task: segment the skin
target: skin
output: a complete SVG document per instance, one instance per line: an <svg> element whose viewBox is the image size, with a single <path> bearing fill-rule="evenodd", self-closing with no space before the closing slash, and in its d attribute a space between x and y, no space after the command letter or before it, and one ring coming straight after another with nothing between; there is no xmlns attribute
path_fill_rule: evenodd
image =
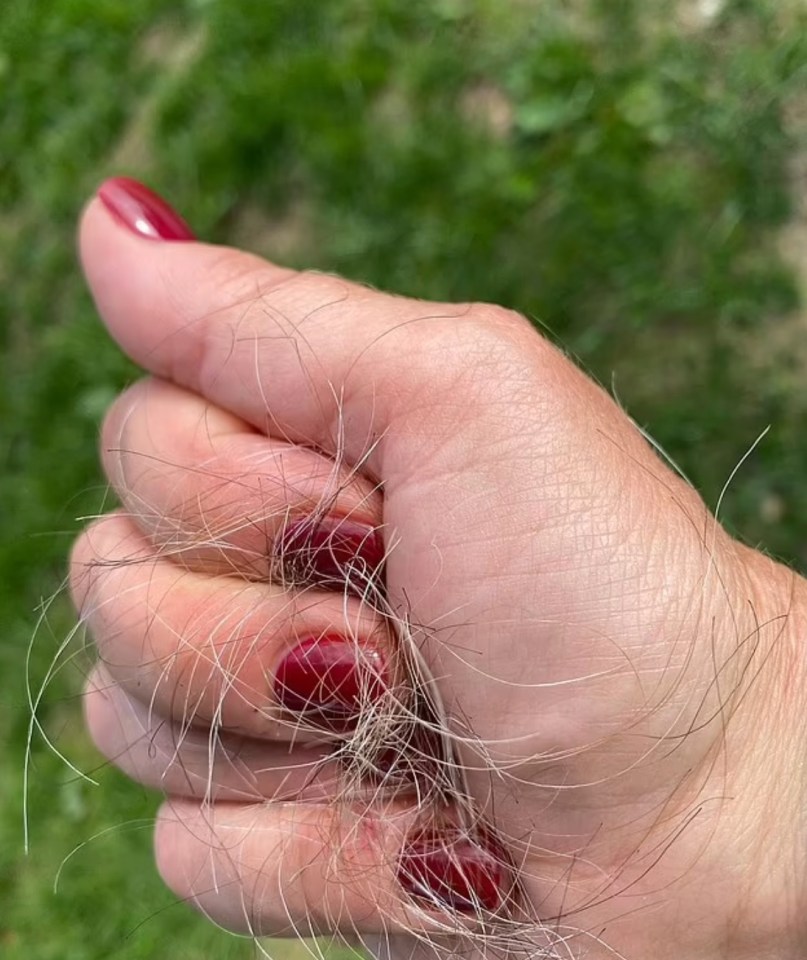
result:
<svg viewBox="0 0 807 960"><path fill-rule="evenodd" d="M367 940L384 931L395 955L410 955L409 929L440 938L448 921L408 902L394 874L398 853L425 813L405 794L346 799L329 744L285 719L273 697L272 670L301 636L329 629L352 632L394 655L396 643L386 623L354 597L272 584L268 555L288 510L304 510L331 496L336 513L383 528L389 597L427 630L417 638L438 685L476 803L492 819L520 870L527 907L550 931L533 933L535 946L561 937L560 956L691 959L800 958L807 948L803 757L805 738L805 582L791 571L728 538L695 492L666 466L614 401L517 315L496 306L431 304L389 296L333 277L284 269L237 250L137 238L95 199L84 213L79 246L87 279L108 332L150 375L119 398L107 416L102 439L103 464L122 509L89 527L75 546L71 570L74 600L98 644L99 663L85 697L88 728L100 750L134 778L168 793L154 833L157 866L170 888L226 927L270 936L336 929Z"/></svg>

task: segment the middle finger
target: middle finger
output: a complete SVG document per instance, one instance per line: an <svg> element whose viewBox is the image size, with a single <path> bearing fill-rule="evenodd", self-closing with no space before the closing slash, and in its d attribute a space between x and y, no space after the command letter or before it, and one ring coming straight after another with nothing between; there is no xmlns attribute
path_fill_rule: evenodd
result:
<svg viewBox="0 0 807 960"><path fill-rule="evenodd" d="M182 724L212 725L247 737L282 740L344 733L359 716L388 708L396 694L392 647L383 619L358 598L314 589L287 591L276 585L194 573L158 556L151 544L126 516L114 513L90 527L77 542L71 563L71 584L77 609L92 633L107 671L126 691L162 715Z"/></svg>

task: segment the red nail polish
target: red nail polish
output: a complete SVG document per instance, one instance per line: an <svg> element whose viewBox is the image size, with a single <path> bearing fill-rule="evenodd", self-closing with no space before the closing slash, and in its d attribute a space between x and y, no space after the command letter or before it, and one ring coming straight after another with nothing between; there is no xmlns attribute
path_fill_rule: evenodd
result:
<svg viewBox="0 0 807 960"><path fill-rule="evenodd" d="M371 526L342 518L324 517L320 518L304 518L291 523L279 541L278 554L285 581L292 585L314 585L330 589L342 589L346 586L359 595L365 593L369 584L380 586L377 573L384 561L384 545L380 533Z"/></svg>
<svg viewBox="0 0 807 960"><path fill-rule="evenodd" d="M382 654L375 648L351 642L338 635L325 635L305 639L284 657L275 673L275 695L283 708L331 728L344 729L356 720L363 705L380 697L387 688L385 662Z"/></svg>
<svg viewBox="0 0 807 960"><path fill-rule="evenodd" d="M416 900L429 904L436 909L448 908L465 913L494 912L505 902L509 874L503 852L490 840L474 840L460 832L444 834L435 830L418 833L408 842L400 857L398 867L398 879L405 891Z"/></svg>
<svg viewBox="0 0 807 960"><path fill-rule="evenodd" d="M115 219L137 235L155 240L180 241L195 240L193 233L183 219L161 198L138 181L123 176L106 180L98 190L98 196Z"/></svg>

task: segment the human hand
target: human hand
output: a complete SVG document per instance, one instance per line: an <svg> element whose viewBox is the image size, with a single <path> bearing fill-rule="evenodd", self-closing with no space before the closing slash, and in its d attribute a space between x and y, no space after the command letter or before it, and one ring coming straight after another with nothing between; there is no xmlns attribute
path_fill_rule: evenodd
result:
<svg viewBox="0 0 807 960"><path fill-rule="evenodd" d="M80 237L84 266L101 315L121 348L153 375L117 400L103 427L103 464L123 508L85 531L72 556L72 592L100 652L86 700L89 729L100 750L134 778L167 791L155 838L158 867L169 887L225 926L263 936L338 930L347 935L465 937L461 950L626 958L797 957L806 945L803 743L805 583L791 572L728 538L693 490L666 467L618 406L522 318L496 306L432 304L388 296L334 277L283 269L238 251L197 244L150 199L106 186L117 220L97 198L87 208ZM511 890L507 865L491 861L492 841L456 847L470 865L425 896L411 876L435 877L401 854L420 842L419 862L440 866L417 838L431 818L447 829L433 797L373 782L345 793L345 772L332 752L392 706L410 703L411 667L401 643L418 649L436 682L464 785L506 849L519 883ZM322 539L336 525L337 548L299 555L307 530ZM339 563L355 551L362 560L351 568L361 586L342 591ZM479 882L476 901L468 902L469 877ZM446 909L451 879L462 888ZM141 236L150 219L158 236Z"/></svg>

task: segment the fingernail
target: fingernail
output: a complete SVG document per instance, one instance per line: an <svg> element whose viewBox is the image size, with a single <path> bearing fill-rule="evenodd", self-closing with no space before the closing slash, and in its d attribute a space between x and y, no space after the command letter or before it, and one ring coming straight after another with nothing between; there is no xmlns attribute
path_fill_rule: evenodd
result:
<svg viewBox="0 0 807 960"><path fill-rule="evenodd" d="M493 912L500 908L505 901L508 876L503 853L492 841L476 841L459 832L447 835L432 831L417 833L407 844L400 857L398 865L398 879L405 891L413 898L437 909L447 908L466 913Z"/></svg>
<svg viewBox="0 0 807 960"><path fill-rule="evenodd" d="M338 635L324 635L305 639L285 656L275 672L275 693L278 701L284 709L331 728L347 729L357 718L363 706L369 701L378 700L387 688L385 662L381 652L372 647L350 642Z"/></svg>
<svg viewBox="0 0 807 960"><path fill-rule="evenodd" d="M98 190L98 196L115 219L134 233L152 240L179 241L189 241L195 239L193 232L181 217L160 197L138 181L124 177L117 177L106 180Z"/></svg>
<svg viewBox="0 0 807 960"><path fill-rule="evenodd" d="M380 533L371 526L341 518L324 517L316 519L304 518L291 523L280 540L278 554L285 581L292 585L314 585L330 589L344 589L346 585L353 593L364 594L370 584L379 585L375 576L384 561L384 545Z"/></svg>

